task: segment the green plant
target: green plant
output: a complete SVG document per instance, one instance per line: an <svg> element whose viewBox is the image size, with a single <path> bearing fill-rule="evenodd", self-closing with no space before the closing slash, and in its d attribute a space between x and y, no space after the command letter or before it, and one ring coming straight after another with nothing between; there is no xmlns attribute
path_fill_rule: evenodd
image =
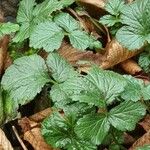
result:
<svg viewBox="0 0 150 150"><path fill-rule="evenodd" d="M150 14L149 12L150 6L150 0L140 1L142 0L137 0L130 4L124 4L124 0L120 0L114 1L116 0L112 1L108 1L108 4L106 5L106 9L110 14L103 17L100 22L108 26L112 26L119 22L122 24L121 27L117 28L116 37L117 39L122 45L130 50L135 50L140 48L148 43L149 43L150 39L149 37L150 35L150 22L149 18Z"/></svg>
<svg viewBox="0 0 150 150"><path fill-rule="evenodd" d="M15 107L12 108L18 108L19 104L23 105L31 101L42 89L45 84L51 85L50 96L54 104L54 113L42 123L42 133L46 141L50 144L55 147L70 149L96 149L96 145L102 144L107 136L113 137L113 141L120 147L122 147L118 140L114 136L115 133L121 131L130 131L134 129L137 123L145 114L146 107L142 103L143 97L146 101L150 99L149 90L150 92L150 85L144 87L142 81L129 76L125 77L111 71L104 71L95 66L91 69L87 75L82 75L75 71L73 67L66 62L62 57L55 53L51 53L47 58L46 63L41 57L37 55L25 56L16 60L12 66L7 70L2 79L2 86L5 91L9 92L10 98L14 101ZM135 93L140 93L134 99L130 99L130 94L129 89L136 86ZM57 112L61 109L63 113ZM132 86L129 85L133 82ZM141 88L138 88L140 84Z"/></svg>
<svg viewBox="0 0 150 150"><path fill-rule="evenodd" d="M30 42L30 47L32 47L36 49L39 49L44 48L47 52L51 52L58 49L61 45L62 41L65 36L69 37L71 43L73 47L83 50L89 47L94 47L96 42L99 48L101 47L101 43L98 41L92 36L87 33L88 32L83 31L79 24L72 16L67 13L60 12L62 11L60 10L70 5L75 1L73 0L68 0L70 1L62 0L61 1L55 0L46 0L40 4L36 4L34 0L24 0L19 3L20 4L17 17L17 23L20 24L20 29L16 34L16 35L13 40L13 42L21 42L28 38L29 38Z"/></svg>

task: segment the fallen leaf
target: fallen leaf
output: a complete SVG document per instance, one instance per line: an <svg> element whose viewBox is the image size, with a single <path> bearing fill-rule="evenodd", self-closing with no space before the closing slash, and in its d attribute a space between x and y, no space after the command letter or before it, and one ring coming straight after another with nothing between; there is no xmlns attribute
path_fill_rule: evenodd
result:
<svg viewBox="0 0 150 150"><path fill-rule="evenodd" d="M0 130L0 150L13 150L13 148L11 144L5 135L5 134L1 128Z"/></svg>
<svg viewBox="0 0 150 150"><path fill-rule="evenodd" d="M141 50L130 51L127 49L123 47L119 43L116 39L112 39L112 41L108 43L107 44L105 49L106 51L105 55L103 57L103 61L100 65L101 68L106 69L110 68L128 59L133 57L134 56L138 54L142 51L143 51L143 48L139 49Z"/></svg>
<svg viewBox="0 0 150 150"><path fill-rule="evenodd" d="M150 129L150 115L148 115L150 114L146 115L144 119L139 123L144 129L147 133Z"/></svg>
<svg viewBox="0 0 150 150"><path fill-rule="evenodd" d="M136 150L137 147L140 147L145 145L149 145L150 143L150 130L146 133L134 143L131 147L131 148L128 149L130 150Z"/></svg>
<svg viewBox="0 0 150 150"><path fill-rule="evenodd" d="M142 69L134 60L130 59L127 60L122 62L120 65L124 70L126 72L132 75L136 75L135 74L140 72L141 70L142 72Z"/></svg>
<svg viewBox="0 0 150 150"><path fill-rule="evenodd" d="M43 137L42 137L40 128L40 124L30 120L27 118L22 118L22 119L18 121L20 122L18 122L22 129L24 134L23 136L24 140L28 141L32 146L35 150L55 150L52 147L45 142Z"/></svg>
<svg viewBox="0 0 150 150"><path fill-rule="evenodd" d="M0 41L0 76L1 76L4 69L5 62L7 57L7 50L9 42L9 36L4 36Z"/></svg>

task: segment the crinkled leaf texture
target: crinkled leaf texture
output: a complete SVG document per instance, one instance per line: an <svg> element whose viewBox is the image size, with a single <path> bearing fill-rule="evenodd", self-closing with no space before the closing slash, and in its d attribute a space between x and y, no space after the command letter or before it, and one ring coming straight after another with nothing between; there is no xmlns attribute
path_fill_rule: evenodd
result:
<svg viewBox="0 0 150 150"><path fill-rule="evenodd" d="M107 11L112 15L116 15L114 16L118 15L119 15L119 14L122 10L124 8L125 4L124 0L110 0L106 3L105 7L106 11Z"/></svg>
<svg viewBox="0 0 150 150"><path fill-rule="evenodd" d="M119 29L116 35L117 40L124 46L130 50L133 50L141 48L146 42L150 43L150 5L150 0L136 0L131 4L126 6L122 11L123 15L122 16L122 23L125 24L122 28Z"/></svg>
<svg viewBox="0 0 150 150"><path fill-rule="evenodd" d="M52 77L58 82L60 83L65 81L70 78L75 78L73 77L77 76L77 72L75 72L74 68L62 57L58 54L56 53L53 53L49 54L49 55L47 59L47 65L52 73Z"/></svg>
<svg viewBox="0 0 150 150"><path fill-rule="evenodd" d="M65 148L69 150L75 149L76 150L96 150L96 148L93 144L86 140L84 140L80 138L76 135L74 131L74 127L76 123L76 121L72 118L63 117L58 113L56 112L51 115L51 116L44 120L44 121L42 124L42 132L43 136L47 143L53 146L53 147L60 148Z"/></svg>
<svg viewBox="0 0 150 150"><path fill-rule="evenodd" d="M56 23L49 21L43 23L39 23L35 29L32 33L30 39L30 46L35 48L36 49L44 48L47 52L51 52L60 47L63 39L64 38L64 34L62 29L58 26L57 25Z"/></svg>
<svg viewBox="0 0 150 150"><path fill-rule="evenodd" d="M142 99L146 100L150 100L150 84L148 85L144 85L144 82L142 80L134 78L135 77L129 76L124 76L127 80L127 87L126 85L125 89L121 95L122 98L126 100L128 100L135 101L135 102Z"/></svg>
<svg viewBox="0 0 150 150"><path fill-rule="evenodd" d="M139 61L138 60L139 65L143 68L146 73L150 73L150 52L144 52L140 54Z"/></svg>
<svg viewBox="0 0 150 150"><path fill-rule="evenodd" d="M97 67L95 67L91 69L86 77L87 80L92 84L101 92L102 92L104 98L107 103L110 103L118 96L124 91L124 87L126 86L126 80L120 75L111 71L106 71L102 70Z"/></svg>
<svg viewBox="0 0 150 150"><path fill-rule="evenodd" d="M113 26L117 23L122 21L121 20L120 16L121 12L125 5L124 0L108 0L108 1L105 6L106 11L107 11L111 14L109 15L105 15L101 18L100 19L100 23L101 23L108 26L109 27Z"/></svg>
<svg viewBox="0 0 150 150"><path fill-rule="evenodd" d="M19 26L20 25L9 22L6 22L8 23L0 23L0 37L1 37L6 34L11 34L9 33L15 32L19 30Z"/></svg>
<svg viewBox="0 0 150 150"><path fill-rule="evenodd" d="M13 41L17 43L17 42L21 42L26 39L30 37L30 36L37 24L42 23L46 21L50 21L52 19L51 14L52 13L55 11L59 10L67 6L68 6L74 2L73 0L69 0L68 2L64 0L59 1L57 0L46 0L39 4L36 4L35 0L22 0L20 3L18 12L17 17L17 21L20 25L21 23L21 28L16 35L13 40Z"/></svg>
<svg viewBox="0 0 150 150"><path fill-rule="evenodd" d="M23 105L31 101L41 90L44 85L48 82L49 82L49 77L47 72L48 72L44 59L43 59L39 56L35 54L36 55L26 56L25 56L16 60L15 60L14 64L9 67L6 71L2 79L2 82L1 82L3 89L9 92L11 98L19 104Z"/></svg>
<svg viewBox="0 0 150 150"><path fill-rule="evenodd" d="M75 129L77 134L81 137L84 138L90 139L93 143L97 145L101 144L103 140L108 133L110 127L110 123L108 121L107 117L105 115L95 114L89 114L91 115L87 115L80 119L79 120L77 123L77 125Z"/></svg>
<svg viewBox="0 0 150 150"><path fill-rule="evenodd" d="M125 101L123 102L119 105L114 108L111 109L108 116L109 121L113 126L119 130L124 131L128 130L130 131L134 129L137 122L146 114L146 110L145 106L140 103L141 102L135 102L137 103L130 101Z"/></svg>
<svg viewBox="0 0 150 150"><path fill-rule="evenodd" d="M94 114L86 115L78 121L76 126L75 129L76 132L79 137L90 139L93 143L97 145L101 144L108 133L110 128L110 125L114 126L117 129L123 131L129 130L130 131L134 129L137 122L144 116L146 112L146 108L139 102L133 103L135 102L130 101L126 101L124 102L112 109L108 113L104 114Z"/></svg>

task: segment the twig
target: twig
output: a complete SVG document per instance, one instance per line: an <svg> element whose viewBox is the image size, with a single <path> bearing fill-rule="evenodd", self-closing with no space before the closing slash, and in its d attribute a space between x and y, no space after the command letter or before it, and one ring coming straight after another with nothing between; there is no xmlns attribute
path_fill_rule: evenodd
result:
<svg viewBox="0 0 150 150"><path fill-rule="evenodd" d="M12 126L12 128L17 138L23 149L24 150L29 150L27 148L20 137L15 127L16 126Z"/></svg>

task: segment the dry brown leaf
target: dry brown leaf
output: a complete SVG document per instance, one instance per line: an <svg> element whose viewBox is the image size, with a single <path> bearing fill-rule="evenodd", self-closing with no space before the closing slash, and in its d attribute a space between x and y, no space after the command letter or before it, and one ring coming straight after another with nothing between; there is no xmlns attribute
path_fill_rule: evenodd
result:
<svg viewBox="0 0 150 150"><path fill-rule="evenodd" d="M130 135L126 133L123 134L124 140L124 144L126 145L130 145L134 143L135 142L135 138L134 138Z"/></svg>
<svg viewBox="0 0 150 150"><path fill-rule="evenodd" d="M107 0L78 0L78 2L85 4L87 4L95 6L100 8L104 8L106 1Z"/></svg>
<svg viewBox="0 0 150 150"><path fill-rule="evenodd" d="M141 70L142 72L142 68L134 61L135 60L129 59L125 61L120 64L121 66L124 70L126 72L132 75L136 75L135 74L140 72Z"/></svg>
<svg viewBox="0 0 150 150"><path fill-rule="evenodd" d="M8 51L6 57L6 58L4 62L4 70L5 70L13 63L12 59L9 54Z"/></svg>
<svg viewBox="0 0 150 150"><path fill-rule="evenodd" d="M100 65L101 68L106 69L110 68L130 58L131 58L136 55L142 51L143 51L142 47L140 50L130 51L126 50L128 49L122 47L116 39L112 39L112 41L108 43L107 44L105 50L106 48L106 52L104 56L103 57L103 61Z"/></svg>
<svg viewBox="0 0 150 150"><path fill-rule="evenodd" d="M29 117L30 120L36 122L40 122L52 113L52 112L51 108L48 108L44 110L33 115Z"/></svg>
<svg viewBox="0 0 150 150"><path fill-rule="evenodd" d="M0 150L13 150L13 148L11 144L5 135L5 134L2 130L1 128L0 131Z"/></svg>
<svg viewBox="0 0 150 150"><path fill-rule="evenodd" d="M94 54L93 52L89 51L85 51L83 52L79 50L72 47L69 43L65 42L64 41L61 47L58 51L59 54L63 57L75 67L76 67L80 70L79 71L87 72L90 69L91 65L91 64L95 64L99 65L100 64L102 60L101 59L102 55L98 53Z"/></svg>
<svg viewBox="0 0 150 150"><path fill-rule="evenodd" d="M130 150L136 150L137 147L139 147L150 144L150 130L146 133L133 144L131 148L128 149Z"/></svg>
<svg viewBox="0 0 150 150"><path fill-rule="evenodd" d="M7 56L7 50L9 42L9 37L8 36L4 36L0 41L0 77L2 73L4 68L5 63Z"/></svg>
<svg viewBox="0 0 150 150"><path fill-rule="evenodd" d="M104 8L106 1L107 0L77 0L78 3L86 8L87 11L91 16L96 18L98 19L100 19L98 18L106 13L104 9Z"/></svg>
<svg viewBox="0 0 150 150"><path fill-rule="evenodd" d="M150 129L150 115L146 115L142 122L139 123L144 129L147 133Z"/></svg>
<svg viewBox="0 0 150 150"><path fill-rule="evenodd" d="M35 150L55 150L51 147L45 142L43 137L42 137L40 128L40 124L29 120L28 118L24 118L19 121L19 125L20 125L24 133L24 137L23 135L24 140L28 141L32 146Z"/></svg>

